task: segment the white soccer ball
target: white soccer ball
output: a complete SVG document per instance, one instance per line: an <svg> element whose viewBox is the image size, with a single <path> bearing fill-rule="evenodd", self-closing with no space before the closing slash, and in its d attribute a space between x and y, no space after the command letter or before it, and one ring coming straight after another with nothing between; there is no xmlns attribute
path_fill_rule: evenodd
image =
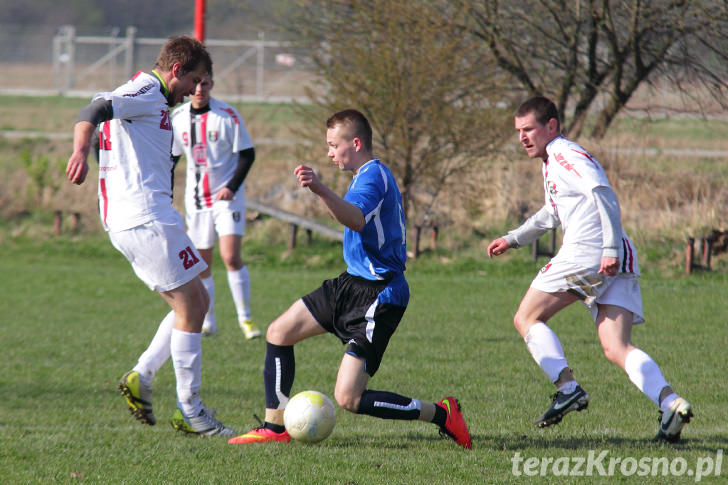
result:
<svg viewBox="0 0 728 485"><path fill-rule="evenodd" d="M298 393L290 399L284 411L284 425L291 437L302 442L311 443L319 442L330 435L336 423L336 411L332 401L325 395L315 390L309 390Z"/></svg>

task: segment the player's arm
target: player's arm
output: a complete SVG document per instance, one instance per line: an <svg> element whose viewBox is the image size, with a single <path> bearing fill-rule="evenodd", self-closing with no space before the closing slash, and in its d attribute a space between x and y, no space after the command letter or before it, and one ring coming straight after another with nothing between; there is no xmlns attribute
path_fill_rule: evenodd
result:
<svg viewBox="0 0 728 485"><path fill-rule="evenodd" d="M357 232L363 229L366 223L364 215L360 208L348 202L336 194L325 185L319 179L311 168L304 165L300 165L294 169L294 173L297 177L300 185L308 188L320 198L331 215L340 223Z"/></svg>
<svg viewBox="0 0 728 485"><path fill-rule="evenodd" d="M73 153L69 159L66 170L67 177L73 184L82 184L84 181L88 172L88 168L87 159L96 126L101 122L109 120L113 118L113 112L111 101L100 99L96 99L80 111L74 129Z"/></svg>
<svg viewBox="0 0 728 485"><path fill-rule="evenodd" d="M622 233L620 208L616 194L611 187L605 186L598 186L591 190L601 221L603 237L603 248L599 272L612 276L617 274L619 267L619 245L621 242Z"/></svg>
<svg viewBox="0 0 728 485"><path fill-rule="evenodd" d="M519 227L509 232L504 236L493 241L489 245L487 249L487 253L489 257L502 254L510 248L518 248L528 244L537 239L542 235L560 225L560 221L551 211L548 206L543 206L540 210L530 217Z"/></svg>
<svg viewBox="0 0 728 485"><path fill-rule="evenodd" d="M232 200L232 199L239 188L243 183L255 159L255 151L253 147L242 150L238 153L238 161L235 172L224 188L220 190L216 198L219 200Z"/></svg>

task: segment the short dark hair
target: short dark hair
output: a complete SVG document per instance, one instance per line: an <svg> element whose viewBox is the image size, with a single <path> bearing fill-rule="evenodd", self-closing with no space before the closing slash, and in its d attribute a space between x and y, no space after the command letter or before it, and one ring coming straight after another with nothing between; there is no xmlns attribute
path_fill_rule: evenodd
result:
<svg viewBox="0 0 728 485"><path fill-rule="evenodd" d="M364 147L367 151L372 151L372 129L368 120L362 113L354 109L346 109L333 114L326 120L326 126L330 129L340 124L348 127L350 136L360 138Z"/></svg>
<svg viewBox="0 0 728 485"><path fill-rule="evenodd" d="M170 37L162 48L154 67L166 71L170 71L175 63L181 63L182 74L195 70L202 64L206 71L211 74L212 72L212 61L209 53L204 45L198 40L185 35Z"/></svg>
<svg viewBox="0 0 728 485"><path fill-rule="evenodd" d="M560 128L560 119L559 112L555 104L549 99L543 96L533 96L522 103L516 111L515 113L515 117L523 117L531 113L533 114L536 121L542 125L546 125L550 119L554 118L557 122L557 127Z"/></svg>

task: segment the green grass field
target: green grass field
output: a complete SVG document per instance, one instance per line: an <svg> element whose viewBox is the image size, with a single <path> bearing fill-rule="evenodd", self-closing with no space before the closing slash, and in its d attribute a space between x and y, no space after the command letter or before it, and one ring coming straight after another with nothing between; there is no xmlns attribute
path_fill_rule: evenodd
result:
<svg viewBox="0 0 728 485"><path fill-rule="evenodd" d="M650 443L657 428L657 410L601 352L588 312L575 304L552 321L578 379L593 397L588 411L570 414L560 425L540 431L531 423L548 405L553 388L533 361L511 324L512 314L538 267L524 251L501 261L477 260L447 265L427 256L410 265L411 304L370 387L434 401L452 393L461 401L474 440L471 453L439 437L435 427L421 422L390 422L337 410L338 424L329 438L318 444L233 446L218 438L182 436L167 424L175 406L174 375L168 362L155 380L156 427L140 425L129 415L116 386L121 375L131 368L152 337L166 309L163 301L137 280L126 261L101 234L81 239L60 238L39 242L15 239L4 242L2 291L0 298L0 339L4 351L0 388L0 483L336 483L340 484L517 483L536 480L555 483L694 483L694 471L720 459L717 450L728 450L726 403L725 350L728 345L725 304L726 274L714 273L666 279L648 272L641 280L648 323L635 328L633 341L654 357L673 386L694 404L696 415L677 446ZM216 269L219 337L203 340L203 398L225 423L246 432L264 412L262 373L264 341L245 341L234 323L234 311L219 260ZM335 245L317 241L282 260L270 255L284 253L284 247L245 246L252 282L254 317L263 327L299 297L341 270ZM325 335L296 345L297 371L293 392L314 388L331 396L343 347L333 336ZM563 477L557 465L606 452L605 475ZM657 467L654 476L638 476L637 462L643 458L664 460L682 477ZM539 461L545 468L545 476L528 477L522 461L514 473L514 457ZM722 475L702 477L702 483L727 482L728 460L722 460ZM609 474L608 461L615 456L625 461L624 473L618 464ZM318 253L331 255L310 263Z"/></svg>

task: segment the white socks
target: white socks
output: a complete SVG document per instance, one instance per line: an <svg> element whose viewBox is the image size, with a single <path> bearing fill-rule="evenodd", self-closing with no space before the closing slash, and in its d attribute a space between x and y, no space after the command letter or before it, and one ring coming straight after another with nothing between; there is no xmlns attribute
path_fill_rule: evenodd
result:
<svg viewBox="0 0 728 485"><path fill-rule="evenodd" d="M631 380L635 385L641 391L659 407L660 405L659 398L662 389L669 385L663 376L658 366L651 357L640 349L635 348L626 355L625 362L625 370ZM663 404L671 404L678 395L673 396L671 395L663 400Z"/></svg>
<svg viewBox="0 0 728 485"><path fill-rule="evenodd" d="M139 358L138 362L133 370L139 372L143 383L150 387L156 373L170 356L170 342L174 321L174 312L170 311L164 318L160 324L155 336L146 350Z"/></svg>
<svg viewBox="0 0 728 485"><path fill-rule="evenodd" d="M239 321L239 323L251 319L250 304L250 281L247 266L244 265L242 268L236 271L227 271L227 275L229 286L236 309Z"/></svg>
<svg viewBox="0 0 728 485"><path fill-rule="evenodd" d="M217 330L216 329L216 317L214 304L215 302L215 286L213 276L209 276L205 278L201 278L201 281L209 296L209 307L204 320L203 327L208 328L213 331Z"/></svg>
<svg viewBox="0 0 728 485"><path fill-rule="evenodd" d="M198 415L202 408L202 402L200 397L202 349L201 344L201 334L185 332L177 329L172 329L170 348L176 377L178 405L181 409L184 415L190 417Z"/></svg>
<svg viewBox="0 0 728 485"><path fill-rule="evenodd" d="M556 335L547 325L542 322L537 322L528 331L524 339L527 346L532 356L536 362L542 369L550 380L555 383L557 381L562 370L568 366L560 341Z"/></svg>

